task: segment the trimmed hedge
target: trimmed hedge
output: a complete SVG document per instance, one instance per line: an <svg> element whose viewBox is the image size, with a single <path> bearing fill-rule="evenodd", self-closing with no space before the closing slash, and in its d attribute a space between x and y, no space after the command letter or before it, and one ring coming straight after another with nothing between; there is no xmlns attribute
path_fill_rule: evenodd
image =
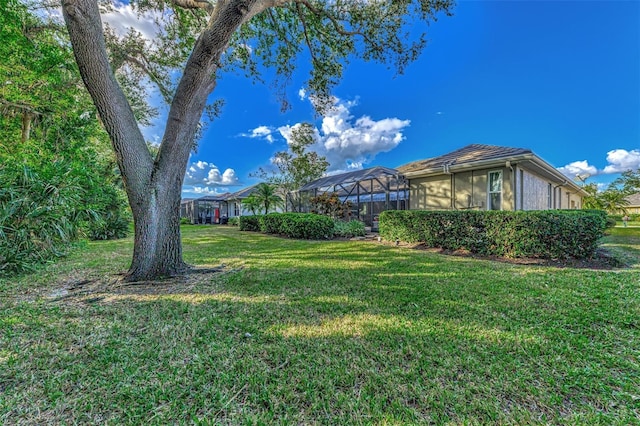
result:
<svg viewBox="0 0 640 426"><path fill-rule="evenodd" d="M395 211L382 212L379 219L380 235L387 240L397 240L414 243L420 242L430 247L437 247L450 250L466 249L473 253L511 257L535 257L555 259L570 258L587 258L593 255L604 232L606 225L606 213L594 210L499 211Z"/></svg>
<svg viewBox="0 0 640 426"><path fill-rule="evenodd" d="M263 216L256 215L252 216L239 216L239 231L252 231L256 232L260 231L260 218Z"/></svg>
<svg viewBox="0 0 640 426"><path fill-rule="evenodd" d="M302 239L323 239L332 237L334 230L334 222L330 217L309 213L271 213L260 218L260 231L271 234L283 235L291 238Z"/></svg>

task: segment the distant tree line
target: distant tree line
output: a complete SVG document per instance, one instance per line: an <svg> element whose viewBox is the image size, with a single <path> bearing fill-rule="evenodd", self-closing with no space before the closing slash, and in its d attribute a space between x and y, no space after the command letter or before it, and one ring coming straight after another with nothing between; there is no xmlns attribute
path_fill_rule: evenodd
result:
<svg viewBox="0 0 640 426"><path fill-rule="evenodd" d="M628 170L622 173L621 176L608 185L605 190L600 191L595 183L586 184L583 188L589 195L583 199L583 208L603 210L610 214L627 213L628 200L626 199L631 195L640 192L640 169L636 170Z"/></svg>

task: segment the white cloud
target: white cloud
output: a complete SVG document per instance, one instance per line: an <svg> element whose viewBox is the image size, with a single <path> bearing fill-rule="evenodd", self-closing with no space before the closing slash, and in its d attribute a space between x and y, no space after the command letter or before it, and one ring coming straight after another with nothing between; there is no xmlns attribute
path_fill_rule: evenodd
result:
<svg viewBox="0 0 640 426"><path fill-rule="evenodd" d="M557 169L565 175L573 179L578 175L584 176L585 175L593 176L598 174L597 168L594 166L588 164L589 161L584 160L580 161L576 161L566 165Z"/></svg>
<svg viewBox="0 0 640 426"><path fill-rule="evenodd" d="M607 161L609 164L603 169L602 173L607 174L621 173L628 170L635 170L640 169L640 150L638 149L628 151L624 149L615 149L607 153Z"/></svg>
<svg viewBox="0 0 640 426"><path fill-rule="evenodd" d="M377 121L366 115L355 119L349 110L356 105L356 101L345 101L335 98L333 108L329 109L323 118L320 129L316 129L316 143L313 147L319 154L326 157L330 164L329 171L360 169L373 160L378 153L387 152L395 148L405 138L402 132L404 128L410 125L410 121L396 118L385 118ZM279 127L279 132L289 143L292 128L297 125Z"/></svg>
<svg viewBox="0 0 640 426"><path fill-rule="evenodd" d="M184 186L192 186L196 187L200 185L207 185L216 187L227 186L234 186L241 185L235 171L228 167L223 173L218 167L213 164L202 161L197 161L199 162L191 163L187 169L185 176Z"/></svg>
<svg viewBox="0 0 640 426"><path fill-rule="evenodd" d="M160 12L149 12L139 13L132 8L131 4L117 3L107 11L103 11L101 16L103 21L109 25L116 33L121 36L126 34L129 30L129 28L133 28L142 34L145 39L152 41L157 35L160 30L156 22L156 18L160 16Z"/></svg>
<svg viewBox="0 0 640 426"><path fill-rule="evenodd" d="M273 143L274 141L273 133L273 129L265 125L261 125L253 129L248 133L244 133L239 135L242 136L252 138L263 139L269 142L269 143Z"/></svg>
<svg viewBox="0 0 640 426"><path fill-rule="evenodd" d="M628 170L636 170L640 169L640 149L628 151L624 149L615 149L608 152L606 159L608 164L603 169L599 170L594 166L589 164L587 160L576 161L558 168L561 173L573 179L578 175L584 176L586 175L591 176L621 173Z"/></svg>
<svg viewBox="0 0 640 426"><path fill-rule="evenodd" d="M304 100L306 97L306 90L304 88L300 88L298 92L298 95L301 100Z"/></svg>
<svg viewBox="0 0 640 426"><path fill-rule="evenodd" d="M229 192L228 188L223 188L204 186L183 186L182 193L182 198L196 198L204 196L215 196L223 194Z"/></svg>

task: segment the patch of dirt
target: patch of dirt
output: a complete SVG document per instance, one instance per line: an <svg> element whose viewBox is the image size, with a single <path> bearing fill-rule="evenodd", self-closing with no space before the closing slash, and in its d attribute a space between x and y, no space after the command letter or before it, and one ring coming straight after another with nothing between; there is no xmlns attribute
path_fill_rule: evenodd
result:
<svg viewBox="0 0 640 426"><path fill-rule="evenodd" d="M43 296L51 302L71 302L94 303L104 300L107 296L118 295L159 295L193 293L214 293L216 289L216 279L225 274L237 272L243 268L232 269L222 265L215 268L192 268L183 275L151 281L128 282L123 280L123 274L115 274L111 276L79 280L73 277L63 282L57 287Z"/></svg>
<svg viewBox="0 0 640 426"><path fill-rule="evenodd" d="M591 270L610 270L624 268L628 267L606 250L601 248L597 250L593 257L586 259L576 259L572 258L564 259L521 258L512 258L497 256L483 256L472 253L466 250L447 250L427 247L423 244L411 245L404 245L417 250L423 250L448 256L465 257L519 265L527 265L544 266L560 268L593 269Z"/></svg>

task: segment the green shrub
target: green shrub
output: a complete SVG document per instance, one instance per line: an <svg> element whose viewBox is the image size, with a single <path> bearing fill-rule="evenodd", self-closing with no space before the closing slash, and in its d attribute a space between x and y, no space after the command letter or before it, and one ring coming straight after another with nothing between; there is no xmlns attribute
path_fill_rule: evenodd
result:
<svg viewBox="0 0 640 426"><path fill-rule="evenodd" d="M438 247L450 250L465 249L474 253L515 257L566 258L585 258L593 255L606 226L606 213L594 210L550 210L542 211L385 211L380 216L380 235L387 240L398 240L415 243L421 242L430 247Z"/></svg>
<svg viewBox="0 0 640 426"><path fill-rule="evenodd" d="M355 220L349 221L335 220L334 225L334 236L343 237L347 238L365 235L365 225L363 222Z"/></svg>
<svg viewBox="0 0 640 426"><path fill-rule="evenodd" d="M612 228L616 226L617 222L615 218L611 216L608 216L606 219L606 227L607 229ZM623 218L620 218L620 222L622 219Z"/></svg>
<svg viewBox="0 0 640 426"><path fill-rule="evenodd" d="M89 215L89 219L84 227L84 231L89 239L94 240L107 240L125 238L129 233L131 228L132 218L124 192L118 189L114 186L104 186L98 197L96 197L90 205L91 210L95 214Z"/></svg>
<svg viewBox="0 0 640 426"><path fill-rule="evenodd" d="M247 231L260 232L260 221L261 215L254 215L252 216L243 216L239 217L239 231Z"/></svg>
<svg viewBox="0 0 640 426"><path fill-rule="evenodd" d="M262 216L259 223L261 232L271 234L282 234L285 232L282 232L284 218L282 214L278 213L271 213L266 215Z"/></svg>
<svg viewBox="0 0 640 426"><path fill-rule="evenodd" d="M227 224L231 226L239 226L240 220L240 218L236 216L237 217L230 217L228 220Z"/></svg>
<svg viewBox="0 0 640 426"><path fill-rule="evenodd" d="M80 224L85 213L80 207L82 203L82 190L78 183L63 174L64 164L52 165L63 169L46 177L25 166L0 167L0 274L14 274L32 270L39 264L66 254L71 242L77 238Z"/></svg>
<svg viewBox="0 0 640 426"><path fill-rule="evenodd" d="M333 220L326 216L308 213L272 213L261 217L260 222L260 230L265 233L280 235L298 239L319 239L330 238L333 236L334 224Z"/></svg>

